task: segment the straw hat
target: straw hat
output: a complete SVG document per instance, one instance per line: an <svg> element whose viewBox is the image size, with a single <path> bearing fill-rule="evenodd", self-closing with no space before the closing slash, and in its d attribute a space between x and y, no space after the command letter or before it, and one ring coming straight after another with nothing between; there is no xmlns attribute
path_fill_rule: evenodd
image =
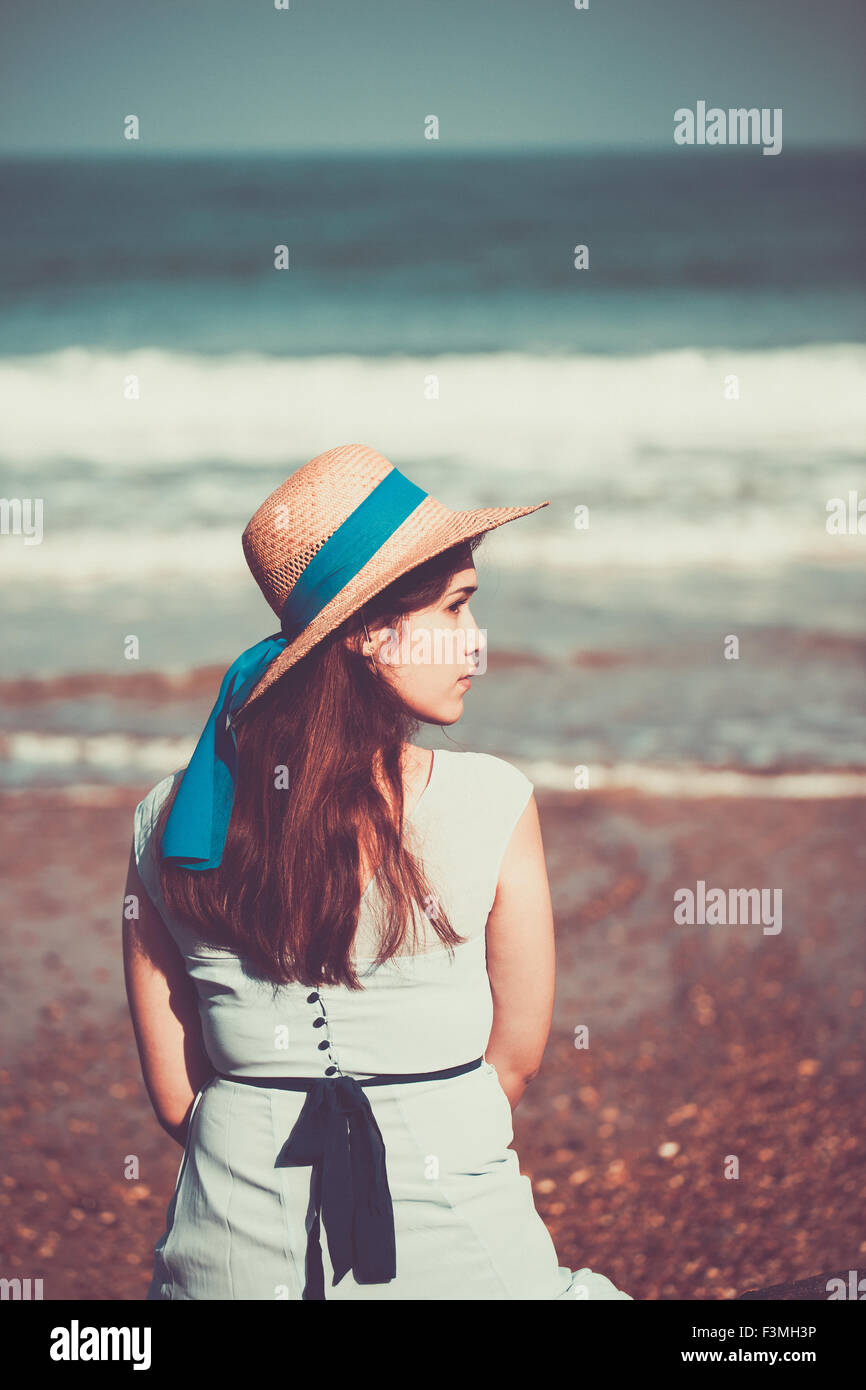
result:
<svg viewBox="0 0 866 1390"><path fill-rule="evenodd" d="M278 487L258 509L243 532L242 544L248 565L272 610L283 620L283 632L292 638L273 660L233 717L237 718L296 662L371 598L413 568L457 544L549 505L548 500L532 505L452 511L404 477L383 455L362 444L337 446L313 458ZM298 620L287 628L285 614L299 581L315 555L385 480L400 487L406 515L372 552L341 588L331 581L333 595L297 633ZM372 497L364 515L375 513L378 502ZM349 526L357 529L357 516Z"/></svg>
<svg viewBox="0 0 866 1390"><path fill-rule="evenodd" d="M257 642L234 660L223 677L217 699L182 778L161 837L161 858L189 870L208 870L221 865L234 802L238 771L238 745L234 726L243 713L290 668L363 604L411 569L451 547L549 504L452 512L421 489L375 451L362 445L346 445L327 451L308 462L270 495L251 519L242 536L247 562L268 603L280 619L280 632Z"/></svg>

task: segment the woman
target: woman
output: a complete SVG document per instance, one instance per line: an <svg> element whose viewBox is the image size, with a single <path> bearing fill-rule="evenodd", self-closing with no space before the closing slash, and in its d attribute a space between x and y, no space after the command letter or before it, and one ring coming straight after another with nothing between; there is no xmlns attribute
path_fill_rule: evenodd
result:
<svg viewBox="0 0 866 1390"><path fill-rule="evenodd" d="M545 505L450 512L371 449L351 444L313 458L265 501L243 533L245 555L282 628L233 662L188 768L161 781L137 807L127 890L140 904L138 920L123 923L127 990L146 1085L160 1123L184 1149L165 1232L156 1247L150 1299L628 1299L600 1273L562 1268L512 1149L511 1111L541 1064L553 1007L554 945L550 898L532 785L515 767L491 755L421 749L408 741L422 723L455 724L484 647L468 603L478 583L471 557L485 532Z"/></svg>

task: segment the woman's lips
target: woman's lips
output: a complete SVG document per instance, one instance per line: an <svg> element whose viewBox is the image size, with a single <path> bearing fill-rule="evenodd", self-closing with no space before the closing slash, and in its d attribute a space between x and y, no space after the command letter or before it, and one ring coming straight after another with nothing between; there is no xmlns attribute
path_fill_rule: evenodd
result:
<svg viewBox="0 0 866 1390"><path fill-rule="evenodd" d="M457 683L464 689L469 689L471 684L471 676L464 676L459 679Z"/></svg>

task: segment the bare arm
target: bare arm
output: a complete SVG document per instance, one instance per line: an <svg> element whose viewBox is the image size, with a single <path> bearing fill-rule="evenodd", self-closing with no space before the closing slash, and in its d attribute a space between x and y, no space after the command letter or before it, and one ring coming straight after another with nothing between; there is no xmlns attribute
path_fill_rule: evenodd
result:
<svg viewBox="0 0 866 1390"><path fill-rule="evenodd" d="M123 955L127 996L145 1084L159 1123L178 1144L184 1145L191 1106L196 1094L215 1071L203 1047L195 986L187 974L182 956L147 893L138 871L133 847L130 857L125 896L136 895L139 905L139 920L123 920Z"/></svg>
<svg viewBox="0 0 866 1390"><path fill-rule="evenodd" d="M502 862L495 899L487 923L487 965L494 1005L494 1019L485 1058L495 1066L513 1110L540 1066L552 1021L555 981L555 950L552 906L537 807L533 794L516 824Z"/></svg>

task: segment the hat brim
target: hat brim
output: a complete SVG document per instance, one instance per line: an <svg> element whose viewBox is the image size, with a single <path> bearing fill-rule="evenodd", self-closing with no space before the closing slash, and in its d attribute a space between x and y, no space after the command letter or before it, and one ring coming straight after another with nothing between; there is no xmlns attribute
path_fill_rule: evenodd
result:
<svg viewBox="0 0 866 1390"><path fill-rule="evenodd" d="M549 505L549 500L537 504L517 507L502 507L450 512L445 520L441 519L441 509L437 506L435 517L424 518L425 503L415 510L350 582L333 598L295 639L276 657L235 715L235 721L287 671L364 604L412 569L450 548Z"/></svg>

